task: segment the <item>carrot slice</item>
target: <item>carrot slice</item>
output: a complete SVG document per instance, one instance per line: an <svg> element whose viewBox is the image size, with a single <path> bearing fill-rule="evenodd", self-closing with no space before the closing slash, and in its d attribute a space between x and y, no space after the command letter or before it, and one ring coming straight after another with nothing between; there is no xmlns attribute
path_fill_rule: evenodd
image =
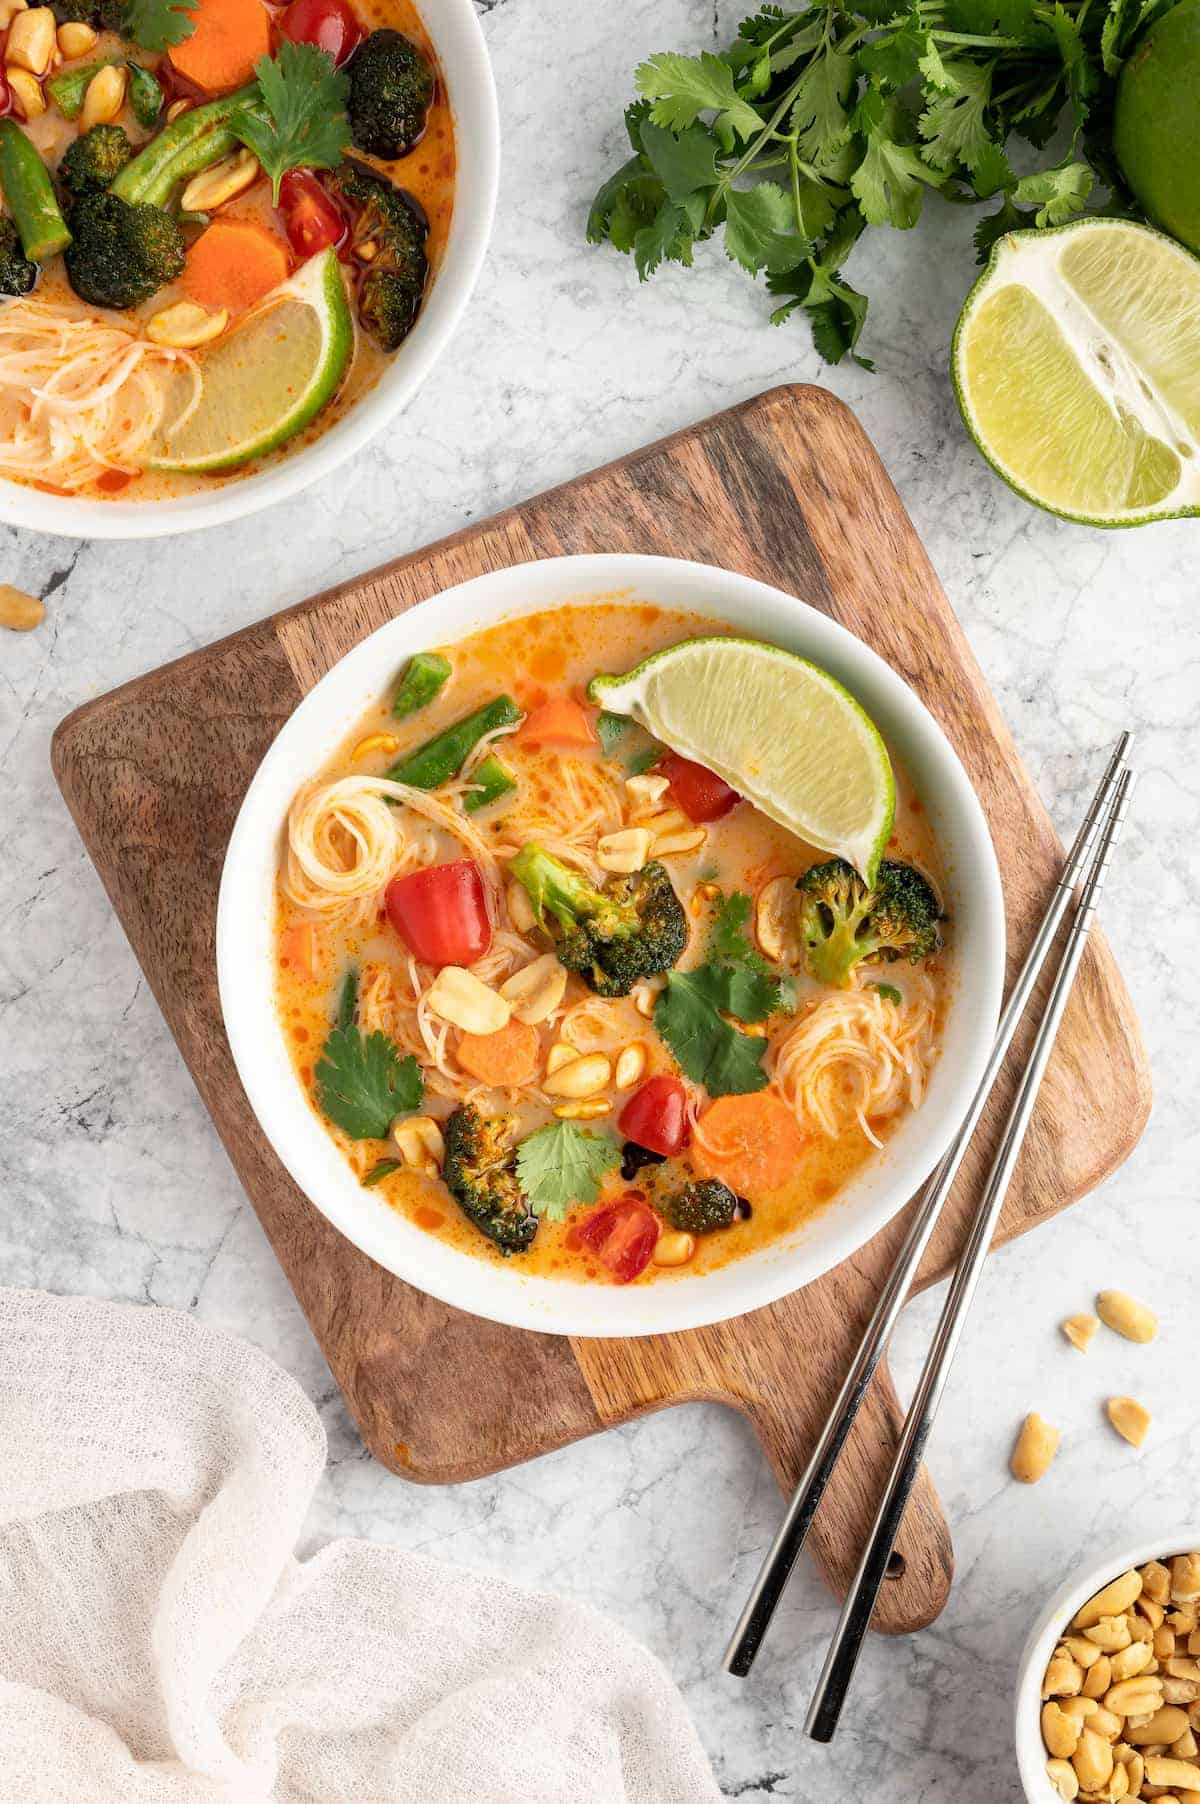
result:
<svg viewBox="0 0 1200 1804"><path fill-rule="evenodd" d="M288 278L290 263L285 245L269 229L251 220L217 219L202 232L190 249L179 285L191 299L210 309L224 307L235 313L248 309Z"/></svg>
<svg viewBox="0 0 1200 1804"><path fill-rule="evenodd" d="M195 30L181 43L169 48L170 63L181 76L208 95L217 95L235 89L252 80L256 60L270 54L270 18L261 0L203 0L186 16L195 23Z"/></svg>
<svg viewBox="0 0 1200 1804"><path fill-rule="evenodd" d="M555 696L536 707L528 714L517 735L520 741L531 744L558 744L579 748L593 746L596 742L591 712L580 703L569 696Z"/></svg>
<svg viewBox="0 0 1200 1804"><path fill-rule="evenodd" d="M315 934L313 924L305 922L294 922L286 928L280 937L280 958L296 976L311 979L315 974Z"/></svg>
<svg viewBox="0 0 1200 1804"><path fill-rule="evenodd" d="M745 1095L731 1095L718 1098L700 1115L693 1137L692 1162L701 1176L719 1179L740 1195L751 1197L779 1188L790 1176L805 1147L805 1137L792 1110L777 1096L766 1090Z"/></svg>
<svg viewBox="0 0 1200 1804"><path fill-rule="evenodd" d="M537 1068L539 1043L535 1028L513 1018L504 1028L486 1035L463 1033L457 1048L457 1060L462 1069L487 1086L499 1088L522 1083L532 1076Z"/></svg>

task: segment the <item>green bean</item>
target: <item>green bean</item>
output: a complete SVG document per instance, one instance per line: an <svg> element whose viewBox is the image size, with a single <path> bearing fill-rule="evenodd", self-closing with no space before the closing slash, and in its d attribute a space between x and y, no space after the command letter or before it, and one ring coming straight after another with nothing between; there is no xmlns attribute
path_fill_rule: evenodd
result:
<svg viewBox="0 0 1200 1804"><path fill-rule="evenodd" d="M515 724L521 717L520 711L509 695L500 695L424 743L392 766L386 774L390 780L430 791L449 781L459 773L468 755L481 738L501 727Z"/></svg>
<svg viewBox="0 0 1200 1804"><path fill-rule="evenodd" d="M153 73L136 62L127 60L126 66L129 77L129 92L131 108L138 123L145 129L150 129L156 123L163 106L164 98L162 87Z"/></svg>
<svg viewBox="0 0 1200 1804"><path fill-rule="evenodd" d="M467 812L474 813L484 809L516 789L517 785L515 776L496 754L490 753L472 774L471 780L477 787L465 794L463 804Z"/></svg>
<svg viewBox="0 0 1200 1804"><path fill-rule="evenodd" d="M125 202L165 206L176 185L213 165L241 143L228 124L235 112L258 111L263 107L257 81L229 95L190 110L163 128L124 168L113 183L110 191Z"/></svg>
<svg viewBox="0 0 1200 1804"><path fill-rule="evenodd" d="M65 249L72 239L59 207L47 168L33 143L11 119L0 119L0 184L27 258L39 263Z"/></svg>
<svg viewBox="0 0 1200 1804"><path fill-rule="evenodd" d="M392 703L392 714L399 719L404 718L429 704L441 690L451 674L451 664L442 654L421 652L415 655L408 661L400 680Z"/></svg>

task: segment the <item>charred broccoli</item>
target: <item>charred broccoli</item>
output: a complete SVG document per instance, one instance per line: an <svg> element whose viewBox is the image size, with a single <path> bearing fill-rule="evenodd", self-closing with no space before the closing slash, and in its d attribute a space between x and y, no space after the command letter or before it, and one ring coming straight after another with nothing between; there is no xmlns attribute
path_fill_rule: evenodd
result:
<svg viewBox="0 0 1200 1804"><path fill-rule="evenodd" d="M25 257L17 229L12 219L6 215L0 215L0 294L12 296L28 294L33 288L39 275L39 265Z"/></svg>
<svg viewBox="0 0 1200 1804"><path fill-rule="evenodd" d="M680 956L687 940L687 919L664 866L655 860L636 873L617 878L602 892L535 843L529 843L513 859L510 872L526 889L543 930L554 940L559 962L579 975L599 996L626 996L638 980L672 968Z"/></svg>
<svg viewBox="0 0 1200 1804"><path fill-rule="evenodd" d="M914 867L899 861L883 860L873 887L867 885L850 864L839 858L811 867L796 883L801 895L801 933L805 949L805 966L811 976L829 985L847 987L853 968L864 960L919 962L941 948L939 903L931 884Z"/></svg>
<svg viewBox="0 0 1200 1804"><path fill-rule="evenodd" d="M516 1166L516 1150L505 1146L503 1117L486 1117L472 1104L463 1104L454 1111L444 1125L445 1157L442 1177L462 1211L479 1231L492 1240L504 1256L527 1250L536 1235L539 1220L530 1211L520 1187Z"/></svg>
<svg viewBox="0 0 1200 1804"><path fill-rule="evenodd" d="M330 185L355 213L354 238L356 244L372 243L377 248L360 288L358 305L361 322L385 351L395 351L410 330L420 308L428 271L425 244L428 227L424 212L411 196L357 160L348 158L330 177Z"/></svg>
<svg viewBox="0 0 1200 1804"><path fill-rule="evenodd" d="M113 124L102 124L94 127L70 143L60 162L58 173L72 203L84 196L105 191L133 156L132 148L124 128Z"/></svg>
<svg viewBox="0 0 1200 1804"><path fill-rule="evenodd" d="M57 24L84 23L101 30L110 30L124 36L127 22L125 0L49 0Z"/></svg>
<svg viewBox="0 0 1200 1804"><path fill-rule="evenodd" d="M666 1199L660 1209L674 1229L696 1235L700 1235L728 1228L736 1217L738 1200L734 1192L718 1179L702 1179L688 1182L681 1191Z"/></svg>
<svg viewBox="0 0 1200 1804"><path fill-rule="evenodd" d="M400 158L412 150L425 131L427 113L433 97L435 80L432 68L417 46L401 32L387 28L371 32L354 54L346 69L351 84L347 107L354 143L359 149L386 160Z"/></svg>
<svg viewBox="0 0 1200 1804"><path fill-rule="evenodd" d="M90 304L120 309L136 306L181 274L185 260L185 243L179 225L159 207L144 203L130 204L107 192L85 194L72 207L70 221L73 240L64 254L68 277L76 293Z"/></svg>

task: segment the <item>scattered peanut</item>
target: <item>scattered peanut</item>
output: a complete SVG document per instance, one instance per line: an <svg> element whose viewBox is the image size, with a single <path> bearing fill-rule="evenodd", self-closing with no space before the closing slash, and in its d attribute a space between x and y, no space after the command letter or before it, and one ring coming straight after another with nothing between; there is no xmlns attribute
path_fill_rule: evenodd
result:
<svg viewBox="0 0 1200 1804"><path fill-rule="evenodd" d="M1134 1447L1140 1447L1143 1443L1150 1424L1151 1418L1144 1406L1131 1397L1116 1396L1107 1399L1106 1410L1111 1425L1122 1438Z"/></svg>
<svg viewBox="0 0 1200 1804"><path fill-rule="evenodd" d="M1167 1567L1159 1561L1151 1561L1142 1570L1144 1593L1147 1598L1164 1606L1170 1601L1170 1592L1171 1576Z"/></svg>
<svg viewBox="0 0 1200 1804"><path fill-rule="evenodd" d="M636 984L632 992L633 1003L638 1013L649 1020L654 1014L662 984L655 980L643 979Z"/></svg>
<svg viewBox="0 0 1200 1804"><path fill-rule="evenodd" d="M1100 1654L1094 1665L1086 1672L1081 1694L1086 1698L1098 1699L1104 1696L1111 1684L1111 1663L1108 1654Z"/></svg>
<svg viewBox="0 0 1200 1804"><path fill-rule="evenodd" d="M506 886L505 897L509 918L514 930L520 933L527 933L532 931L536 924L536 916L527 892L519 882L513 880Z"/></svg>
<svg viewBox="0 0 1200 1804"><path fill-rule="evenodd" d="M45 615L44 603L36 597L25 593L9 585L0 585L0 627L15 631L30 631L41 623Z"/></svg>
<svg viewBox="0 0 1200 1804"><path fill-rule="evenodd" d="M1082 1688L1083 1672L1060 1644L1051 1659L1044 1677L1042 1691L1043 1700L1053 1697L1059 1698L1079 1695Z"/></svg>
<svg viewBox="0 0 1200 1804"><path fill-rule="evenodd" d="M124 104L127 82L127 73L123 64L102 67L88 84L79 118L79 129L82 134L101 124L109 124L116 120Z"/></svg>
<svg viewBox="0 0 1200 1804"><path fill-rule="evenodd" d="M640 870L648 860L654 835L646 827L633 827L600 837L597 843L597 861L604 870L614 873L627 874Z"/></svg>
<svg viewBox="0 0 1200 1804"><path fill-rule="evenodd" d="M663 1267L676 1267L686 1263L693 1256L695 1249L695 1241L692 1235L681 1231L668 1231L660 1234L653 1253L653 1263Z"/></svg>
<svg viewBox="0 0 1200 1804"><path fill-rule="evenodd" d="M1097 1791L1108 1782L1113 1770L1114 1758L1110 1744L1089 1727L1085 1726L1080 1736L1078 1745L1072 1757L1072 1763L1081 1788L1085 1791Z"/></svg>
<svg viewBox="0 0 1200 1804"><path fill-rule="evenodd" d="M1138 1640L1131 1643L1129 1647L1113 1655L1110 1662L1113 1681L1120 1683L1132 1678L1146 1668L1154 1658L1153 1646L1144 1641Z"/></svg>
<svg viewBox="0 0 1200 1804"><path fill-rule="evenodd" d="M576 1048L563 1041L556 1041L549 1048L546 1059L546 1071L549 1076L567 1064L571 1063L580 1056Z"/></svg>
<svg viewBox="0 0 1200 1804"><path fill-rule="evenodd" d="M577 1055L570 1061L559 1065L552 1072L548 1071L542 1085L547 1094L577 1100L593 1096L607 1087L613 1073L609 1059L602 1053Z"/></svg>
<svg viewBox="0 0 1200 1804"><path fill-rule="evenodd" d="M1145 1759L1146 1780L1153 1785L1200 1790L1200 1765L1168 1757L1147 1755Z"/></svg>
<svg viewBox="0 0 1200 1804"><path fill-rule="evenodd" d="M1154 1675L1140 1674L1113 1685L1105 1695L1104 1707L1120 1718L1136 1716L1158 1711L1162 1703L1161 1681Z"/></svg>
<svg viewBox="0 0 1200 1804"><path fill-rule="evenodd" d="M95 46L98 40L98 34L91 26L81 22L68 22L59 26L57 33L57 46L63 58L67 60L73 60L88 54Z"/></svg>
<svg viewBox="0 0 1200 1804"><path fill-rule="evenodd" d="M1171 1600L1177 1604L1200 1602L1200 1552L1177 1556L1171 1563Z"/></svg>
<svg viewBox="0 0 1200 1804"><path fill-rule="evenodd" d="M0 30L6 29L18 13L27 9L28 0L0 0Z"/></svg>
<svg viewBox="0 0 1200 1804"><path fill-rule="evenodd" d="M755 906L755 936L760 949L769 960L784 965L798 965L803 952L799 928L799 898L794 878L779 875L767 882L758 893Z"/></svg>
<svg viewBox="0 0 1200 1804"><path fill-rule="evenodd" d="M377 240L368 239L354 246L354 255L363 262L372 262L377 257L379 248Z"/></svg>
<svg viewBox="0 0 1200 1804"><path fill-rule="evenodd" d="M445 1156L444 1138L438 1123L428 1116L418 1115L400 1118L392 1125L390 1137L406 1167L435 1177L440 1170Z"/></svg>
<svg viewBox="0 0 1200 1804"><path fill-rule="evenodd" d="M1085 1353L1100 1325L1098 1317L1089 1312L1068 1317L1061 1324L1062 1332L1071 1344L1081 1352Z"/></svg>
<svg viewBox="0 0 1200 1804"><path fill-rule="evenodd" d="M667 793L669 786L668 778L648 773L627 777L626 788L629 794L638 805L645 807L656 807Z"/></svg>
<svg viewBox="0 0 1200 1804"><path fill-rule="evenodd" d="M1036 1484L1045 1474L1058 1451L1060 1432L1035 1412L1031 1412L1024 1420L1010 1459L1010 1469L1014 1478L1023 1483Z"/></svg>
<svg viewBox="0 0 1200 1804"><path fill-rule="evenodd" d="M185 97L180 97L168 106L165 117L168 124L192 109L193 102Z"/></svg>
<svg viewBox="0 0 1200 1804"><path fill-rule="evenodd" d="M566 986L567 972L553 953L547 953L511 974L500 986L500 994L510 1005L516 1019L529 1025L537 1025L548 1019L562 1001Z"/></svg>
<svg viewBox="0 0 1200 1804"><path fill-rule="evenodd" d="M428 1006L439 1018L467 1032L481 1035L496 1032L508 1025L513 1010L505 999L465 968L457 966L446 966L438 974L427 993Z"/></svg>
<svg viewBox="0 0 1200 1804"><path fill-rule="evenodd" d="M1084 1631L1086 1637L1091 1640L1107 1654L1113 1654L1130 1645L1133 1638L1132 1630L1126 1615L1105 1617Z"/></svg>
<svg viewBox="0 0 1200 1804"><path fill-rule="evenodd" d="M706 829L698 826L683 826L666 832L660 831L655 833L652 847L653 857L660 858L682 855L699 849L707 839Z"/></svg>
<svg viewBox="0 0 1200 1804"><path fill-rule="evenodd" d="M1105 1587L1080 1608L1072 1621L1072 1628L1084 1630L1098 1623L1105 1617L1114 1617L1126 1611L1140 1595L1142 1588L1141 1574L1135 1569L1131 1569Z"/></svg>
<svg viewBox="0 0 1200 1804"><path fill-rule="evenodd" d="M1064 1636L1063 1644L1076 1662L1086 1671L1102 1657L1099 1649L1092 1643L1083 1638L1084 1637Z"/></svg>
<svg viewBox="0 0 1200 1804"><path fill-rule="evenodd" d="M1077 1799L1079 1794L1079 1782L1073 1767L1065 1759L1052 1759L1047 1762L1046 1770L1049 1778L1060 1798L1070 1801Z"/></svg>
<svg viewBox="0 0 1200 1804"><path fill-rule="evenodd" d="M27 122L39 117L47 111L47 100L41 85L37 78L26 70L10 67L6 71L9 88L16 101L23 119Z"/></svg>
<svg viewBox="0 0 1200 1804"><path fill-rule="evenodd" d="M612 1103L602 1098L591 1098L566 1103L556 1106L553 1112L558 1119L587 1120L598 1119L610 1113L612 1109Z"/></svg>
<svg viewBox="0 0 1200 1804"><path fill-rule="evenodd" d="M634 1041L623 1048L617 1060L614 1075L614 1083L617 1090L627 1090L639 1081L645 1069L647 1058L647 1050L644 1042Z"/></svg>
<svg viewBox="0 0 1200 1804"><path fill-rule="evenodd" d="M257 159L249 149L243 149L193 177L184 188L180 203L181 211L211 213L252 186L262 172Z"/></svg>
<svg viewBox="0 0 1200 1804"><path fill-rule="evenodd" d="M155 343L172 348L193 349L212 341L226 330L230 317L227 308L219 308L211 312L191 301L181 300L153 315L146 325L146 335ZM361 746L386 740L394 749L399 742L384 735L372 735L355 749L354 758L363 755Z"/></svg>
<svg viewBox="0 0 1200 1804"><path fill-rule="evenodd" d="M1049 1700L1042 1706L1041 1725L1043 1742L1049 1753L1056 1758L1068 1759L1074 1754L1082 1732L1083 1724L1082 1720L1066 1713L1054 1700Z"/></svg>
<svg viewBox="0 0 1200 1804"><path fill-rule="evenodd" d="M1106 1326L1130 1341L1141 1343L1152 1341L1157 1333L1157 1318L1152 1310L1121 1291L1105 1289L1096 1298L1097 1313Z"/></svg>
<svg viewBox="0 0 1200 1804"><path fill-rule="evenodd" d="M4 51L5 62L9 65L24 69L39 77L48 72L56 47L56 23L53 11L48 5L18 11L10 24Z"/></svg>

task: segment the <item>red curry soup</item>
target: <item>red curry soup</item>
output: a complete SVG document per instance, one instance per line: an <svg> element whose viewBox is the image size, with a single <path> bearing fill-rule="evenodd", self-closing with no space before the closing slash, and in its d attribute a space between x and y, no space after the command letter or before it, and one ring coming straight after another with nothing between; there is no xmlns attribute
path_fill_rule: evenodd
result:
<svg viewBox="0 0 1200 1804"><path fill-rule="evenodd" d="M871 887L851 867L792 836L718 777L584 699L594 674L629 668L658 649L726 629L696 615L616 603L528 615L412 658L382 700L292 803L278 882L275 985L282 1028L298 1079L358 1179L424 1230L484 1260L509 1260L534 1275L604 1283L649 1282L706 1271L764 1246L830 1204L922 1099L937 1052L946 986L939 861L920 802L898 770L895 828Z"/></svg>
<svg viewBox="0 0 1200 1804"><path fill-rule="evenodd" d="M373 386L412 328L446 242L454 196L455 152L451 115L427 35L410 0L126 0L0 0L0 25L6 26L0 100L0 474L49 492L140 500L179 496L235 477L313 441Z"/></svg>

